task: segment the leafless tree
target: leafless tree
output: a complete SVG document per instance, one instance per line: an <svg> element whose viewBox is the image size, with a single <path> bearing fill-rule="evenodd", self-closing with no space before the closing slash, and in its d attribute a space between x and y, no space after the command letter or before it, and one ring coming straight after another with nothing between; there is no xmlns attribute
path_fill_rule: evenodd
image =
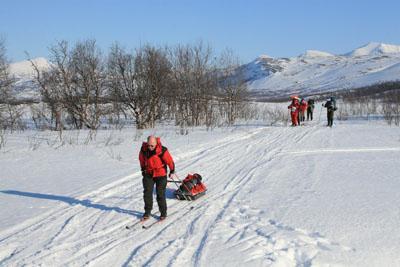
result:
<svg viewBox="0 0 400 267"><path fill-rule="evenodd" d="M60 131L60 137L61 139L63 127L64 128L62 120L63 102L63 96L60 75L59 62L63 61L58 57L62 56L59 54L54 56L53 59L55 64L51 64L50 69L41 69L33 60L29 59L34 70L35 74L34 79L39 89L43 105L39 107L31 106L32 118L36 126L43 129L48 128ZM50 110L50 119L48 117L46 109ZM55 127L51 126L55 123ZM59 46L63 45L61 42Z"/></svg>
<svg viewBox="0 0 400 267"><path fill-rule="evenodd" d="M104 61L100 50L97 46L95 40L87 40L83 42L78 42L72 50L70 55L71 59L71 68L73 72L72 81L72 91L66 91L69 101L66 103L74 115L78 117L80 122L90 129L95 131L100 125L100 119L104 112L102 105L102 101L106 96L106 81Z"/></svg>
<svg viewBox="0 0 400 267"><path fill-rule="evenodd" d="M137 124L138 129L150 127L154 127L156 121L162 118L164 113L162 109L163 104L162 101L168 93L171 87L171 65L168 59L166 49L158 48L148 45L147 45L136 50L135 63L135 79L139 101L141 103L140 112L141 119L140 124Z"/></svg>
<svg viewBox="0 0 400 267"><path fill-rule="evenodd" d="M8 129L13 130L17 128L22 128L24 127L21 119L22 115L22 110L14 103L16 102L13 95L13 90L14 78L10 77L9 70L9 63L6 57L6 49L4 43L6 42L2 39L0 39L0 129L3 130Z"/></svg>
<svg viewBox="0 0 400 267"><path fill-rule="evenodd" d="M56 129L62 129L62 112L66 111L68 120L78 129L85 127L91 130L96 130L100 125L100 119L104 112L103 102L106 97L106 79L105 64L100 50L97 46L95 40L88 40L76 43L74 47L70 49L67 41L61 41L50 48L51 57L50 58L51 66L49 70L45 71L39 71L38 67L33 64L36 74L36 80L40 86L43 100L49 105L52 115L55 119L56 123Z"/></svg>
<svg viewBox="0 0 400 267"><path fill-rule="evenodd" d="M383 100L383 112L385 120L387 121L390 126L394 123L397 127L398 126L400 125L400 90L392 90L394 91L387 92L384 97Z"/></svg>
<svg viewBox="0 0 400 267"><path fill-rule="evenodd" d="M194 45L177 46L171 50L170 55L173 68L173 90L171 91L173 98L173 103L176 108L176 123L182 127L195 126L205 124L209 126L214 120L217 102L216 100L217 94L217 79L215 72L217 68L215 59L211 47L200 42Z"/></svg>
<svg viewBox="0 0 400 267"><path fill-rule="evenodd" d="M218 72L221 97L223 98L226 105L227 119L228 125L232 125L244 110L245 105L248 94L247 88L244 79L244 72L243 74L239 67L239 62L238 58L234 56L232 51L226 50L222 55L220 59L220 68Z"/></svg>
<svg viewBox="0 0 400 267"><path fill-rule="evenodd" d="M171 51L170 57L172 64L174 81L173 79L174 86L170 96L168 95L172 101L171 102L172 107L176 108L175 119L177 124L181 126L182 128L186 127L190 120L190 108L189 108L191 97L191 76L192 71L191 64L191 59L190 50L188 46L178 46Z"/></svg>
<svg viewBox="0 0 400 267"><path fill-rule="evenodd" d="M128 52L118 44L114 44L106 59L102 54L94 39L76 43L72 48L66 41L59 42L50 48L50 69L42 70L32 62L36 75L36 81L40 88L43 102L47 105L50 115L49 121L52 128L61 132L64 127L69 125L78 129L85 127L95 131L100 126L102 117L110 122L119 121L121 116L134 119L138 130L154 126L158 120L171 119L182 127L205 125L209 128L219 124L223 117L230 126L239 118L247 116L245 110L247 89L238 67L239 63L232 53L225 53L219 58L213 54L211 47L200 42L194 45L180 45L173 48L164 48L147 45L141 46L132 52ZM38 120L46 114L35 109Z"/></svg>
<svg viewBox="0 0 400 267"><path fill-rule="evenodd" d="M163 98L170 87L171 69L170 63L167 57L166 50L148 45L138 48L134 54L128 53L116 43L111 49L108 60L108 66L109 82L114 100L121 103L134 116L137 128L141 129L149 127L154 127L155 121L161 119L163 113L162 108L163 102Z"/></svg>
<svg viewBox="0 0 400 267"><path fill-rule="evenodd" d="M135 118L137 115L136 109L137 104L136 89L134 73L134 57L132 54L128 53L117 43L115 43L110 50L107 61L107 77L109 90L113 108L113 113L116 114L117 120L117 124L120 120L122 115L127 119L126 108Z"/></svg>

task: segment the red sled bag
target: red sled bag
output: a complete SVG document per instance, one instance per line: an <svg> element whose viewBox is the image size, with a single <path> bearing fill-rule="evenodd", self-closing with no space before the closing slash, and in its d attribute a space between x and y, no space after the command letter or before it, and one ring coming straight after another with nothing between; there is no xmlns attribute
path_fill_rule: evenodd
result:
<svg viewBox="0 0 400 267"><path fill-rule="evenodd" d="M207 189L205 185L202 181L202 178L200 174L194 173L196 174L188 174L179 187L174 193L178 200L194 200L202 196L206 193Z"/></svg>

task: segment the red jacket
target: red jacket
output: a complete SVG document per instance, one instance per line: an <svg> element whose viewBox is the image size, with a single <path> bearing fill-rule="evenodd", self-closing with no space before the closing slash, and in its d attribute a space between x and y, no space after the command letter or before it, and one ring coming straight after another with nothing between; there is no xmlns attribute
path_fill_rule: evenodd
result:
<svg viewBox="0 0 400 267"><path fill-rule="evenodd" d="M300 112L299 111L300 105L298 100L296 99L295 98L289 106L288 105L288 110L289 108L292 114Z"/></svg>
<svg viewBox="0 0 400 267"><path fill-rule="evenodd" d="M304 100L303 99L300 103L300 110L303 114L307 109L307 105L308 106L306 101Z"/></svg>
<svg viewBox="0 0 400 267"><path fill-rule="evenodd" d="M174 162L167 148L161 145L160 138L157 138L157 143L156 147L153 151L149 150L147 142L143 142L139 155L139 159L142 172L144 171L145 173L154 177L162 177L167 175L167 164L171 172L174 172L175 169Z"/></svg>

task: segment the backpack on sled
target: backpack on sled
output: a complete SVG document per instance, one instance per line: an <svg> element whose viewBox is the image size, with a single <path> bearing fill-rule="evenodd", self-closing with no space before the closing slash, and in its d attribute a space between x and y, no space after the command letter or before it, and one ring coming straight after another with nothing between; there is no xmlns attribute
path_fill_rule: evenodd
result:
<svg viewBox="0 0 400 267"><path fill-rule="evenodd" d="M181 185L179 187L174 193L177 199L182 200L195 200L202 196L206 193L207 189L204 183L202 182L202 178L200 174L194 173L196 174L188 174L185 179L181 181Z"/></svg>

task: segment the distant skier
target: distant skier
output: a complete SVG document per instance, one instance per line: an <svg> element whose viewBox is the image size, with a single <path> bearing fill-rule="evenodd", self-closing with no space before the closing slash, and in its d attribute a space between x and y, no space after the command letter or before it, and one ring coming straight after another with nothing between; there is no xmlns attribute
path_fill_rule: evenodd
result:
<svg viewBox="0 0 400 267"><path fill-rule="evenodd" d="M300 103L299 118L299 125L300 123L300 122L304 122L305 120L305 113L307 109L307 103L305 99L301 99Z"/></svg>
<svg viewBox="0 0 400 267"><path fill-rule="evenodd" d="M300 109L299 98L296 96L292 97L290 98L292 98L292 102L288 107L288 109L290 109L291 118L292 124L292 126L296 126L298 125L299 107Z"/></svg>
<svg viewBox="0 0 400 267"><path fill-rule="evenodd" d="M323 107L327 108L327 118L328 122L327 126L332 127L333 123L334 113L337 109L336 105L336 101L334 97L329 97L331 98L328 98L326 103L322 105L324 106Z"/></svg>
<svg viewBox="0 0 400 267"><path fill-rule="evenodd" d="M153 136L148 136L147 142L143 142L139 155L139 159L143 178L142 180L144 189L143 193L144 201L144 209L145 211L142 220L146 220L150 217L153 204L153 193L154 183L156 186L157 201L160 213L160 220L166 219L167 213L167 207L165 194L167 182L167 165L170 170L170 175L174 173L175 169L175 164L167 148L162 145L160 139Z"/></svg>
<svg viewBox="0 0 400 267"><path fill-rule="evenodd" d="M307 115L307 120L311 120L312 122L313 118L313 112L315 107L315 103L314 99L310 99L308 100Z"/></svg>

